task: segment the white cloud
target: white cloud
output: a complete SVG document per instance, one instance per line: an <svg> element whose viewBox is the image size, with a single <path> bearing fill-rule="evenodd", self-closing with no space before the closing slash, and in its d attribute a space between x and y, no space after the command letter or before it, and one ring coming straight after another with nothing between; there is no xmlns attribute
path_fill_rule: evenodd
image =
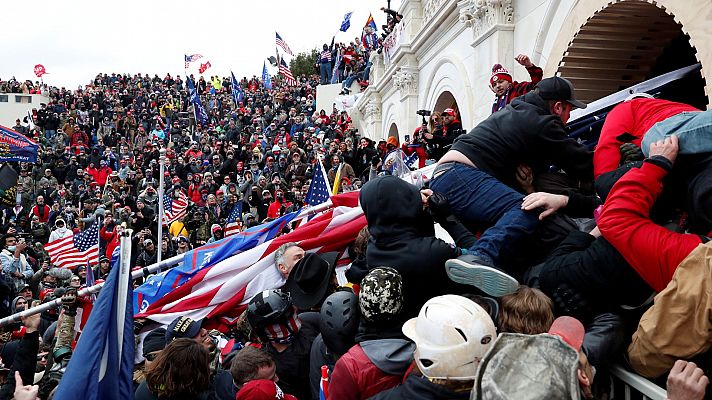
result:
<svg viewBox="0 0 712 400"><path fill-rule="evenodd" d="M335 34L337 41L350 41L359 36L370 11L380 29L386 18L379 8L386 5L386 0L270 0L254 1L234 0L173 1L131 0L114 2L90 0L68 0L63 2L43 0L30 2L12 0L4 3L3 39L0 43L0 50L4 56L0 68L0 78L6 80L12 77L36 80L33 70L35 64L44 64L48 73L42 78L51 85L73 87L87 83L98 73L148 73L163 76L167 73L184 75L183 54L199 53L204 56L201 62L210 61L212 66L205 74L227 76L231 68L237 77L260 75L264 58L275 54L274 32L278 31L295 54L329 42ZM354 10L350 29L345 33L338 32L344 13ZM198 62L188 71L197 75ZM401 0L393 0L392 7L398 7Z"/></svg>

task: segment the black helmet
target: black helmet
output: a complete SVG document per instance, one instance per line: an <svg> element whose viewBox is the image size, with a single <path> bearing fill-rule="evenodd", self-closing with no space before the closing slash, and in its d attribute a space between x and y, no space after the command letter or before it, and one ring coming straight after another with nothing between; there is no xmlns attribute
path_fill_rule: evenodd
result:
<svg viewBox="0 0 712 400"><path fill-rule="evenodd" d="M294 308L289 294L278 289L263 291L254 296L250 301L247 308L247 318L252 328L260 334L264 327L284 321L290 317L294 312Z"/></svg>
<svg viewBox="0 0 712 400"><path fill-rule="evenodd" d="M355 336L357 332L359 324L359 314L358 297L350 290L340 290L328 296L325 300L320 311L320 329L324 343L329 350L339 355L345 354L355 343Z"/></svg>

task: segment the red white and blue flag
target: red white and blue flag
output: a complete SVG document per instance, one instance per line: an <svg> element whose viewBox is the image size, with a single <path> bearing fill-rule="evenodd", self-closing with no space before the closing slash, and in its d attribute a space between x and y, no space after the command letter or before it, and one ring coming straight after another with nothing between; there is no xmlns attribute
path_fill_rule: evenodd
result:
<svg viewBox="0 0 712 400"><path fill-rule="evenodd" d="M170 195L166 193L163 198L164 204L164 224L166 225L170 224L175 221L181 219L185 217L187 212L187 208L189 201L187 197L181 189L177 198L173 199Z"/></svg>
<svg viewBox="0 0 712 400"><path fill-rule="evenodd" d="M193 54L191 55L184 55L185 67L185 69L189 68L190 63L196 61L204 56L200 55L201 54Z"/></svg>
<svg viewBox="0 0 712 400"><path fill-rule="evenodd" d="M282 48L285 53L290 55L293 56L293 54L291 50L284 40L282 38L277 32L275 32L276 36L276 45Z"/></svg>
<svg viewBox="0 0 712 400"><path fill-rule="evenodd" d="M224 231L224 237L230 236L236 234L240 232L240 224L242 217L242 201L238 201L233 207L227 219Z"/></svg>
<svg viewBox="0 0 712 400"><path fill-rule="evenodd" d="M74 235L58 239L45 245L44 249L48 252L52 264L56 267L73 269L80 266L89 264L94 265L98 263L99 252L98 237L98 223L94 222L84 231Z"/></svg>
<svg viewBox="0 0 712 400"><path fill-rule="evenodd" d="M297 83L291 71L288 66L284 60L285 59L281 59L279 67L278 72L283 75L287 84L287 85L292 86L296 85Z"/></svg>
<svg viewBox="0 0 712 400"><path fill-rule="evenodd" d="M142 305L140 312L135 318L147 318L162 324L168 324L178 316L184 315L196 319L207 318L207 327L223 328L237 319L253 296L261 291L281 287L286 280L274 265L274 253L279 246L288 242L297 242L305 251L321 253L336 251L343 252L367 223L361 208L357 206L358 202L358 191L331 197L335 207L288 234L279 237L216 263L211 263L198 269L191 278L151 304ZM219 245L223 241L214 243Z"/></svg>

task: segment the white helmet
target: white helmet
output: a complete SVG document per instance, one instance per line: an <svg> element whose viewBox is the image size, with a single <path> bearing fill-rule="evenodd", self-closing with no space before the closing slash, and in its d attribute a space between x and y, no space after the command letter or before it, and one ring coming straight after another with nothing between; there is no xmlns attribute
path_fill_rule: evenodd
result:
<svg viewBox="0 0 712 400"><path fill-rule="evenodd" d="M464 297L455 295L443 295L428 300L421 309L418 317L408 320L402 328L404 334L417 344L414 356L416 363L423 375L432 379L461 380L471 380L475 378L478 365L496 339L496 328L488 313L476 303Z"/></svg>

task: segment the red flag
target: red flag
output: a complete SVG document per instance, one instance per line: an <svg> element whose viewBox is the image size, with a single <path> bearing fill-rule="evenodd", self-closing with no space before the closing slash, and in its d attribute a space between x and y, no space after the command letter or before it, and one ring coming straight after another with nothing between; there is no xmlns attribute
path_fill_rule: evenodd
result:
<svg viewBox="0 0 712 400"><path fill-rule="evenodd" d="M34 66L34 72L35 74L38 78L47 73L45 68L42 64L38 64Z"/></svg>
<svg viewBox="0 0 712 400"><path fill-rule="evenodd" d="M322 253L336 251L344 251L349 244L353 242L359 231L367 224L361 207L338 207L329 211L292 232L265 243L245 252L203 269L192 278L135 316L135 318L147 318L166 325L179 315L185 315L195 319L207 318L211 327L223 327L237 318L254 295L262 291L281 287L286 281L274 264L273 254L279 246L288 242L297 242L305 251Z"/></svg>
<svg viewBox="0 0 712 400"><path fill-rule="evenodd" d="M211 67L211 65L209 61L204 64L201 64L199 68L199 73L204 73L207 69Z"/></svg>

